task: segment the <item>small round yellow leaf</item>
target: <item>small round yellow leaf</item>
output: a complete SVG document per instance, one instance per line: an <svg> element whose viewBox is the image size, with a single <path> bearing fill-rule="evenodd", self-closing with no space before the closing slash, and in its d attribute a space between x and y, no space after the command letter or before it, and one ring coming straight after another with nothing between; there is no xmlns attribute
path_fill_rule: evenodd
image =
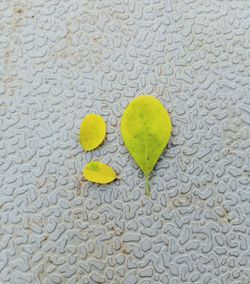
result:
<svg viewBox="0 0 250 284"><path fill-rule="evenodd" d="M106 125L104 120L100 115L94 114L88 114L83 120L80 129L80 143L84 150L89 151L94 149L100 145L103 141L105 139L106 131Z"/></svg>
<svg viewBox="0 0 250 284"><path fill-rule="evenodd" d="M98 161L90 161L86 166L83 171L83 177L89 181L101 184L106 184L111 182L117 178L117 176L114 170L109 166L105 164Z"/></svg>

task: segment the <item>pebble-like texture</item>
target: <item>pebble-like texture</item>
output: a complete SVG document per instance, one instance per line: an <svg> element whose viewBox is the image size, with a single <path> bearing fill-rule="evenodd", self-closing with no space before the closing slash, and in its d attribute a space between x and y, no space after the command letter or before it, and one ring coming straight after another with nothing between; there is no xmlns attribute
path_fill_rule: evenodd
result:
<svg viewBox="0 0 250 284"><path fill-rule="evenodd" d="M178 284L183 283L250 284L250 48L250 1L246 0L36 0L1 0L0 5L0 283L22 284L93 283L129 284L164 283ZM122 113L132 99L142 93L152 94L159 98L169 110L173 124L173 132L170 142L150 178L152 195L150 199L144 195L145 179L123 145L119 130ZM109 131L103 145L91 153L83 153L78 141L78 133L82 118L92 111L104 116ZM84 164L93 159L98 159L111 165L122 178L109 185L100 186L80 181Z"/></svg>

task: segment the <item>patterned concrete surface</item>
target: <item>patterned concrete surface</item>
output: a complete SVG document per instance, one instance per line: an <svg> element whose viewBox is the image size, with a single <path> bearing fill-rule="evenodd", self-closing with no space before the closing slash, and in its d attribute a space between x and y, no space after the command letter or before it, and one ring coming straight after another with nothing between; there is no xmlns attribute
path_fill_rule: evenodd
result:
<svg viewBox="0 0 250 284"><path fill-rule="evenodd" d="M69 0L0 0L0 244L0 283L22 284L33 283L109 283L113 284L154 283L190 283L245 284L250 283L250 98L250 1L230 0ZM120 120L124 109L133 98L142 93L152 94L159 98L169 110L173 124L173 134L169 144L150 179L152 195L149 200L144 194L145 180L123 145L119 131ZM81 120L89 112L101 113L108 124L108 134L104 145L91 153L84 154L78 142L78 133ZM98 159L112 165L123 179L104 187L80 182L82 167L92 159Z"/></svg>

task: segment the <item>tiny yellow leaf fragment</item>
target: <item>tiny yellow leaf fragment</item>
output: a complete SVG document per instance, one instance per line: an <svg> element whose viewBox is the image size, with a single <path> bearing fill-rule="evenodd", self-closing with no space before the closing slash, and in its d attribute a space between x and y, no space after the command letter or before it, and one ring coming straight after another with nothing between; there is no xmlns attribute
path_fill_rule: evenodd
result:
<svg viewBox="0 0 250 284"><path fill-rule="evenodd" d="M80 143L84 150L87 151L93 150L101 144L105 138L106 132L106 125L104 120L100 115L94 114L88 114L83 120L80 129Z"/></svg>
<svg viewBox="0 0 250 284"><path fill-rule="evenodd" d="M93 182L101 184L106 184L111 182L117 178L117 176L114 170L109 166L105 164L98 161L90 161L86 166L83 171L83 174L84 178L91 182Z"/></svg>
<svg viewBox="0 0 250 284"><path fill-rule="evenodd" d="M148 181L149 176L154 167L167 144L171 135L172 126L170 118L166 109L159 100L152 96L144 95L136 98L130 103L124 112L121 123L121 134L126 147L145 175L146 179L146 194L150 196L150 191Z"/></svg>

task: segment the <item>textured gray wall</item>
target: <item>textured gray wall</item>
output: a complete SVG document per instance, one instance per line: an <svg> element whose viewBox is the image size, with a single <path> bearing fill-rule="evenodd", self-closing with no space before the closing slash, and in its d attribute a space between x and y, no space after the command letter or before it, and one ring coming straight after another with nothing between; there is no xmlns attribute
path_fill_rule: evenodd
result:
<svg viewBox="0 0 250 284"><path fill-rule="evenodd" d="M250 129L250 1L168 0L59 0L43 1L33 0L0 0L0 7L0 236L0 283L22 284L33 283L110 283L114 284L153 283L218 283L243 284L250 283ZM133 98L142 93L152 94L159 98L169 110L173 124L172 138L150 179L152 195L150 200L144 194L145 180L123 145L119 131L120 120L124 109ZM84 154L78 142L79 125L83 117L90 112L101 114L107 122L108 134L104 145L91 153ZM98 159L111 165L124 178L106 186L99 186L80 182L83 166L92 159Z"/></svg>

